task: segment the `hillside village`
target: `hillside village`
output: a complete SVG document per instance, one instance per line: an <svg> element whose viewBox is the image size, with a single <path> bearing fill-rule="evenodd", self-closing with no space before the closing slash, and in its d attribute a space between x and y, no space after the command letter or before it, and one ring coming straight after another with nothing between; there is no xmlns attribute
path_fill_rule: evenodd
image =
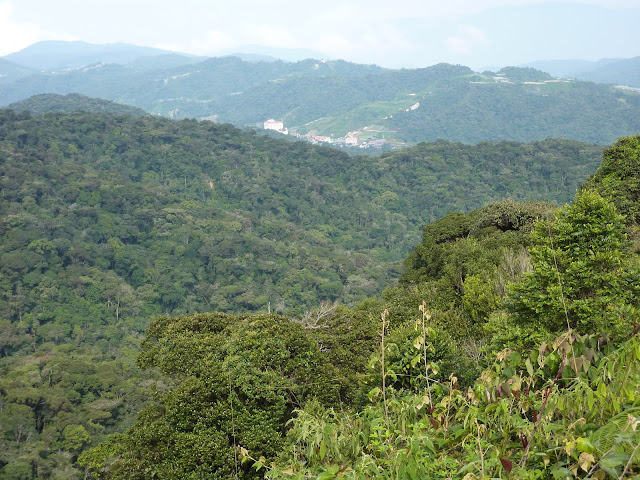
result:
<svg viewBox="0 0 640 480"><path fill-rule="evenodd" d="M317 135L312 131L305 135L301 135L295 132L290 132L284 125L282 120L269 119L264 122L263 127L264 130L271 130L285 135L289 135L309 142L313 144L329 144L340 147L350 147L371 148L380 149L387 144L387 139L360 140L357 135L362 132L349 132L346 136L334 138L330 136L321 136ZM418 103L411 107L413 111L420 104Z"/></svg>
<svg viewBox="0 0 640 480"><path fill-rule="evenodd" d="M368 125L356 130L350 131L342 137L336 137L324 135L319 135L318 129L311 129L305 134L298 133L295 125L291 130L284 125L284 120L278 120L271 118L262 123L262 128L304 140L314 144L325 144L340 148L345 147L350 148L355 147L380 150L384 147L391 149L400 148L408 144L396 138L397 129L389 130L378 125ZM531 69L507 69L507 72L486 72L475 74L468 83L481 85L490 84L529 85L537 87L552 84L571 84L574 80L563 78L553 78L548 74ZM413 112L422 107L421 102L414 98L412 105L406 104L398 109L399 113ZM393 119L394 115L390 114L379 119L382 121ZM409 93L408 97L416 97L418 93ZM433 96L435 91L429 90L428 95ZM326 132L326 125L319 130Z"/></svg>

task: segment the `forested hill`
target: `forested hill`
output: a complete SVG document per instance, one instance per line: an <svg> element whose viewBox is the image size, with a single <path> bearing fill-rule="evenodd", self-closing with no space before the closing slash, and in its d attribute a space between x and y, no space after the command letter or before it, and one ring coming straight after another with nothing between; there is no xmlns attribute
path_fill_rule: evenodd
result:
<svg viewBox="0 0 640 480"><path fill-rule="evenodd" d="M221 311L281 312L291 316L329 299L351 304L381 291L399 277L401 260L419 242L421 226L453 210L469 210L505 196L566 202L600 162L601 147L562 139L526 144L503 142L471 146L440 141L377 157L350 156L337 151L250 134L228 125L151 117L138 118L81 112L35 116L0 109L0 373L1 471L3 478L84 478L76 462L79 454L111 432L126 432L138 410L145 419L157 418L157 410L140 410L150 399L150 381L134 367L143 332L155 317L156 335L161 335L169 314ZM364 368L376 336L367 312L348 314L339 309L332 330L304 328L282 317L274 324L272 316L205 316L228 325L210 344L189 332L200 327L187 314L184 333L170 328L170 340L193 342L208 362L191 355L184 368L204 368L227 393L230 388L218 371L251 388L253 374L282 386L276 397L290 387L289 378L313 378L322 371L328 391L355 398L356 372ZM242 424L256 434L254 440L279 438L281 425L290 411L273 409L268 387L240 412ZM207 427L223 443L206 445L223 455L226 469L233 461L226 436L227 408L211 409L213 391L208 384L203 405L216 423L222 421L225 428ZM494 225L482 223L484 230L475 232L463 263L476 265L474 249L486 244L497 254ZM142 443L151 449L158 444L155 429L139 428ZM218 370L217 345L224 346L226 369ZM280 356L282 334L295 355ZM259 331L259 342L274 340L268 352L254 347ZM172 378L155 383L159 393L171 388ZM317 364L315 354L319 348L328 358ZM189 401L177 402L190 412L197 411ZM160 427L160 432L174 432L173 427ZM269 363L277 357L287 365ZM263 443L272 450L281 444ZM253 421L265 411L262 423Z"/></svg>
<svg viewBox="0 0 640 480"><path fill-rule="evenodd" d="M7 60L3 58L0 58L0 84L6 84L14 82L24 77L31 75L35 73L34 71L26 67L17 64Z"/></svg>
<svg viewBox="0 0 640 480"><path fill-rule="evenodd" d="M471 81L457 79L446 85L438 85L419 99L420 107L415 110L398 112L385 122L387 129L400 132L403 139L412 143L427 139L445 138L473 142L506 139L523 141L553 137L561 137L600 143L611 143L623 132L627 135L636 134L640 129L640 94L616 89L610 86L578 81L494 82L486 77L477 76Z"/></svg>
<svg viewBox="0 0 640 480"><path fill-rule="evenodd" d="M306 60L294 63L276 62L246 62L234 57L213 58L193 63L171 57L160 56L125 64L99 63L72 70L52 73L34 73L21 78L15 76L0 85L0 107L43 93L75 93L102 98L138 107L152 113L175 118L204 118L252 127L270 118L281 119L291 132L342 137L350 133L361 140L382 139L401 145L441 139L471 143L488 140L530 141L556 137L606 144L623 135L635 134L640 128L640 96L637 92L576 80L559 80L534 69L508 67L498 72L473 72L470 68L458 65L440 64L424 68L393 70L341 61Z"/></svg>
<svg viewBox="0 0 640 480"><path fill-rule="evenodd" d="M42 93L78 93L134 105L154 113L176 116L180 118L210 116L218 113L212 103L242 91L261 90L271 84L288 79L341 77L345 82L348 78L379 74L386 71L380 67L354 64L342 61L323 62L311 59L293 63L281 62L247 62L235 57L219 57L202 60L194 64L176 61L169 62L165 55L138 59L130 64L106 63L98 62L85 67L51 74L39 72L15 82L3 86L0 92L0 105L5 105Z"/></svg>
<svg viewBox="0 0 640 480"><path fill-rule="evenodd" d="M299 310L328 298L349 303L378 292L398 275L398 263L417 242L421 226L453 210L466 211L503 197L567 201L578 184L597 168L600 147L558 139L529 144L485 143L474 146L439 142L377 157L350 156L336 151L244 133L228 125L186 120L178 122L154 117L133 118L81 113L35 117L3 110L0 137L2 148L2 275L13 287L5 289L2 310L10 319L43 309L39 288L51 281L63 290L49 298L46 317L65 323L91 304L100 319L112 318L115 298L121 306L117 315L139 325L155 313L217 310L226 311L268 309L279 311ZM83 284L66 291L72 278L83 278ZM81 302L76 306L65 297L67 293ZM17 300L21 284L27 297Z"/></svg>
<svg viewBox="0 0 640 480"><path fill-rule="evenodd" d="M65 95L51 94L40 94L19 102L13 103L7 107L17 112L28 111L36 115L47 113L68 113L76 111L82 111L94 113L104 113L121 115L140 116L148 115L145 111L139 108L121 104L98 98L93 98L78 94L69 94Z"/></svg>

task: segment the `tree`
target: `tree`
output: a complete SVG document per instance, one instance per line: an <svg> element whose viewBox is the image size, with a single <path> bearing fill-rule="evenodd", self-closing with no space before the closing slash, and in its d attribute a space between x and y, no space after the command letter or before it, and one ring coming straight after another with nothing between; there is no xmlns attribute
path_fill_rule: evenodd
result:
<svg viewBox="0 0 640 480"><path fill-rule="evenodd" d="M610 199L621 214L625 215L627 223L640 223L640 135L619 139L614 145L603 152L603 161L596 173L587 183L587 187L596 189L604 196Z"/></svg>
<svg viewBox="0 0 640 480"><path fill-rule="evenodd" d="M617 213L615 206L594 190L585 190L579 194L574 202L562 210L556 220L548 222L538 222L533 233L535 245L530 250L534 270L526 273L522 282L512 286L508 304L521 323L530 323L548 330L557 332L569 327L582 332L604 331L621 333L629 328L625 323L625 313L637 305L636 296L640 278L638 271L629 261L627 249L628 245L623 216Z"/></svg>
<svg viewBox="0 0 640 480"><path fill-rule="evenodd" d="M28 462L22 461L12 462L5 465L1 472L2 476L5 480L31 480L33 477L33 468Z"/></svg>
<svg viewBox="0 0 640 480"><path fill-rule="evenodd" d="M160 396L159 401L140 412L134 424L127 434L102 444L82 455L78 461L106 478L131 479L157 477L162 478L250 478L261 476L247 466L238 464L238 448L242 447L253 455L273 459L283 448L286 422L292 418L293 410L300 407L309 398L316 397L325 405L339 404L343 398L352 398L355 385L343 386L343 377L353 378L353 362L341 369L327 361L334 352L340 359L339 347L325 340L325 334L283 317L265 314L238 316L214 313L155 318L150 325L137 362L143 367L155 367L170 378L175 387ZM339 330L327 319L317 330Z"/></svg>
<svg viewBox="0 0 640 480"><path fill-rule="evenodd" d="M22 333L18 327L7 320L1 319L0 322L0 357L9 355L12 351L12 350L21 345L24 341Z"/></svg>
<svg viewBox="0 0 640 480"><path fill-rule="evenodd" d="M91 439L83 425L67 425L62 433L63 437L62 445L65 450L80 450L85 445L89 443Z"/></svg>

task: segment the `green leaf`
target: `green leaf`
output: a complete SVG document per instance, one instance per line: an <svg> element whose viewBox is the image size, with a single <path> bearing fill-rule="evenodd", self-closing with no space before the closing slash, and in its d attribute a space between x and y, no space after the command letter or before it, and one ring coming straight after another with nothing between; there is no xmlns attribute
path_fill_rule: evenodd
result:
<svg viewBox="0 0 640 480"><path fill-rule="evenodd" d="M612 406L615 412L619 412L620 411L620 407L619 403L616 398L612 396L611 401Z"/></svg>
<svg viewBox="0 0 640 480"><path fill-rule="evenodd" d="M618 473L615 468L624 465L629 461L630 455L622 452L614 452L616 451L610 453L600 460L599 464L601 468L613 476L618 477Z"/></svg>
<svg viewBox="0 0 640 480"><path fill-rule="evenodd" d="M335 478L335 474L334 474L330 472L323 472L318 475L317 480L327 480Z"/></svg>
<svg viewBox="0 0 640 480"><path fill-rule="evenodd" d="M426 438L423 442L427 449L433 453L435 453L435 449L434 445L430 439L428 438Z"/></svg>
<svg viewBox="0 0 640 480"><path fill-rule="evenodd" d="M525 365L529 376L533 376L534 372L534 370L530 359L528 359L525 361Z"/></svg>
<svg viewBox="0 0 640 480"><path fill-rule="evenodd" d="M574 476L573 475L571 471L564 467L560 467L552 470L551 473L555 480L563 480L567 478L571 478Z"/></svg>
<svg viewBox="0 0 640 480"><path fill-rule="evenodd" d="M321 444L320 442L319 453L320 459L323 460L325 456L327 451L327 447L325 439L322 439Z"/></svg>
<svg viewBox="0 0 640 480"><path fill-rule="evenodd" d="M469 463L468 463L459 469L457 473L460 475L464 473L468 470L475 466L476 462L477 461L473 461Z"/></svg>
<svg viewBox="0 0 640 480"><path fill-rule="evenodd" d="M607 394L607 391L606 386L604 382L600 382L597 388L597 394L603 399L605 399Z"/></svg>
<svg viewBox="0 0 640 480"><path fill-rule="evenodd" d="M591 442L586 438L581 437L577 439L577 447L579 451L588 453L592 454L595 452L595 448Z"/></svg>
<svg viewBox="0 0 640 480"><path fill-rule="evenodd" d="M421 361L422 357L421 355L416 355L411 361L411 368L413 368Z"/></svg>
<svg viewBox="0 0 640 480"><path fill-rule="evenodd" d="M317 478L317 480L327 480L335 478L340 468L336 465L331 465L329 466L328 466L326 471L319 474Z"/></svg>

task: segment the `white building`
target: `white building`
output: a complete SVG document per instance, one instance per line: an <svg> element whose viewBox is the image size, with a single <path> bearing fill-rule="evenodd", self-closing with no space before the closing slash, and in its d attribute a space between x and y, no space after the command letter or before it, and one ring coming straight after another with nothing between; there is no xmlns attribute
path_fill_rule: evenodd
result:
<svg viewBox="0 0 640 480"><path fill-rule="evenodd" d="M264 129L267 130L273 130L280 131L284 130L284 125L282 121L277 121L273 119L268 119L268 120L264 122Z"/></svg>

